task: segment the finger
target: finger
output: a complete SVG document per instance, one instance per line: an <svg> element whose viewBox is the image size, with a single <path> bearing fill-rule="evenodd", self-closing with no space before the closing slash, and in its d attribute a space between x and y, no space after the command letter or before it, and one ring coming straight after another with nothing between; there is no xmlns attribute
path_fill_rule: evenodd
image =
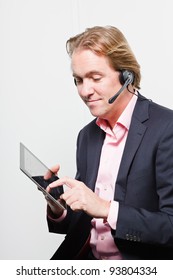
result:
<svg viewBox="0 0 173 280"><path fill-rule="evenodd" d="M58 164L50 168L50 170L48 170L44 176L45 181L46 180L52 177L52 173L55 174L59 171L60 167L60 165Z"/></svg>
<svg viewBox="0 0 173 280"><path fill-rule="evenodd" d="M44 176L44 179L47 180L51 178L52 176L52 171L50 170L48 170Z"/></svg>
<svg viewBox="0 0 173 280"><path fill-rule="evenodd" d="M50 168L51 171L56 174L59 170L60 169L60 165L58 164Z"/></svg>
<svg viewBox="0 0 173 280"><path fill-rule="evenodd" d="M64 185L68 186L69 188L73 188L80 185L81 185L82 187L83 183L77 180L67 177L62 177L64 178L59 179L56 181L55 181L49 185L51 189L52 188L53 188L57 186Z"/></svg>
<svg viewBox="0 0 173 280"><path fill-rule="evenodd" d="M46 189L49 193L50 191L50 190L57 187L62 186L60 179L56 180L48 185Z"/></svg>
<svg viewBox="0 0 173 280"><path fill-rule="evenodd" d="M67 206L68 204L69 206L72 210L76 212L81 211L81 210L86 211L87 207L86 209L86 206L81 203L79 202L81 201L75 201L69 204L67 202Z"/></svg>
<svg viewBox="0 0 173 280"><path fill-rule="evenodd" d="M66 202L66 204L73 210L77 208L72 209L74 208L72 207L70 206L79 204L79 201L78 196L77 196L73 193L73 189L69 189L69 190L65 192L65 193L60 196L60 200L61 199Z"/></svg>
<svg viewBox="0 0 173 280"><path fill-rule="evenodd" d="M46 189L47 192L49 193L51 189L49 186L49 184Z"/></svg>
<svg viewBox="0 0 173 280"><path fill-rule="evenodd" d="M67 201L70 197L74 197L74 194L73 189L70 188L64 192L60 197L60 199L64 199L62 200Z"/></svg>

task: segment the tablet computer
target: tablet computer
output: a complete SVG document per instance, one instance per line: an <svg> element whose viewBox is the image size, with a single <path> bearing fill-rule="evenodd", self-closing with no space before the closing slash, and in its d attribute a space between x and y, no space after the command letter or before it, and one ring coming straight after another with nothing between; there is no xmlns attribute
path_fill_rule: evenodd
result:
<svg viewBox="0 0 173 280"><path fill-rule="evenodd" d="M59 186L55 188L54 188L49 192L46 191L47 186L51 183L59 178L44 164L22 143L20 143L20 170L36 184L39 190L43 192L48 198L58 205L61 209L65 209L65 203L63 200L59 199L60 196L63 192L63 186Z"/></svg>

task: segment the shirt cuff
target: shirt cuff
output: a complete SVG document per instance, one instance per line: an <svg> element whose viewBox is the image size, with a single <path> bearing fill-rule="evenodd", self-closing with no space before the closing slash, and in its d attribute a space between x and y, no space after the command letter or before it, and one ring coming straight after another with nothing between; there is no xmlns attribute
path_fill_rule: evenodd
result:
<svg viewBox="0 0 173 280"><path fill-rule="evenodd" d="M64 210L61 216L59 217L58 217L52 212L50 207L48 205L47 210L47 217L51 220L58 223L59 222L61 222L65 218L67 214L67 210Z"/></svg>
<svg viewBox="0 0 173 280"><path fill-rule="evenodd" d="M117 220L118 216L119 204L117 201L111 201L109 212L108 216L107 221L112 229L115 230L116 228Z"/></svg>

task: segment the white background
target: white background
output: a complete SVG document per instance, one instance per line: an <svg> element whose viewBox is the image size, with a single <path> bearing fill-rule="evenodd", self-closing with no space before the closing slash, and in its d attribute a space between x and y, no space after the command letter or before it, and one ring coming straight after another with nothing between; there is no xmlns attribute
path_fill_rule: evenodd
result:
<svg viewBox="0 0 173 280"><path fill-rule="evenodd" d="M65 49L66 40L87 28L96 25L113 25L119 28L125 35L141 66L142 76L141 93L154 101L168 107L173 108L172 70L173 66L173 48L172 31L173 21L171 0L148 0L144 1L134 0L89 0L85 1L81 0L0 0L0 177L0 260L14 259L33 260L48 260L62 241L63 236L48 233L46 221L46 204L41 193L37 191L35 186L19 169L19 143L22 142L38 156L46 165L51 166L59 162L62 168L58 176L75 176L75 157L77 132L93 118L78 96L71 76L70 61Z"/></svg>

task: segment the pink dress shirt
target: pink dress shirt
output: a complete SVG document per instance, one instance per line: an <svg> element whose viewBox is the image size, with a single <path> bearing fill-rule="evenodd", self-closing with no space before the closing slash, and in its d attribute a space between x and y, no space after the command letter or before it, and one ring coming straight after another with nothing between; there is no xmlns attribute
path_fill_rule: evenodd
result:
<svg viewBox="0 0 173 280"><path fill-rule="evenodd" d="M107 221L102 220L104 219L93 218L91 222L92 226L90 244L92 251L94 255L97 259L123 259L115 244L113 238L111 234L111 228L115 230L118 213L118 202L113 200L114 196L115 189L115 185L120 164L131 121L132 114L136 103L137 97L138 96L134 95L133 96L123 112L117 121L113 129L112 130L106 120L97 118L97 124L101 129L105 131L106 135L102 149L100 161L98 174L95 187L95 193L100 197L106 200L111 201L111 204Z"/></svg>

